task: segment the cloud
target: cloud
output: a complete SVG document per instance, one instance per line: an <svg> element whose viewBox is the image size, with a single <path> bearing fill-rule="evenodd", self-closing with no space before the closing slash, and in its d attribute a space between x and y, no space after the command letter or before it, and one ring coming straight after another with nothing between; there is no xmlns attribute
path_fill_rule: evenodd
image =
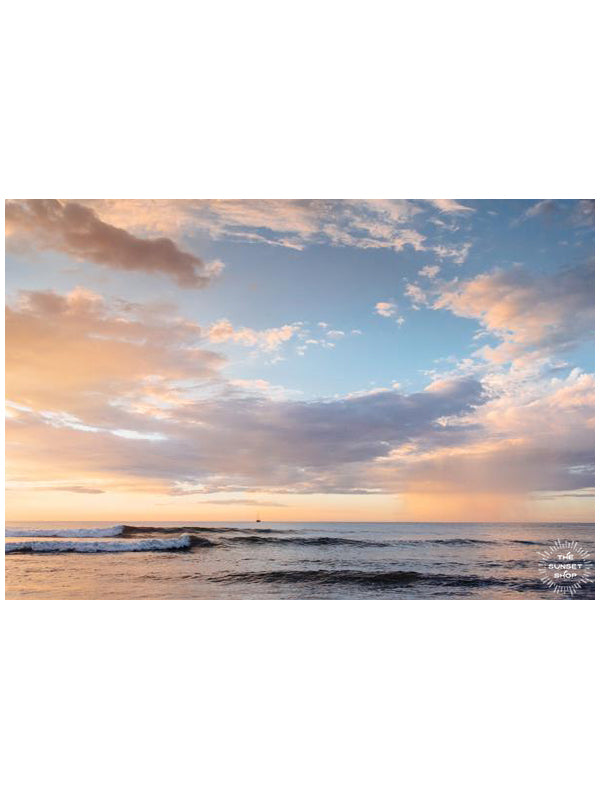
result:
<svg viewBox="0 0 600 800"><path fill-rule="evenodd" d="M238 472L248 453L247 468L261 472L264 481L277 474L286 464L292 480L306 480L301 471L342 466L349 463L364 462L388 453L395 444L429 431L441 415L460 414L482 400L481 386L475 380L462 379L412 395L402 395L391 391L373 393L365 396L322 401L297 401L278 403L260 401L243 403L215 401L213 407L204 406L202 413L211 423L209 436L200 431L205 446L210 448L209 439L220 431L222 437L228 430L237 443L235 462ZM182 423L194 412L188 408L176 414ZM220 463L230 455L215 456Z"/></svg>
<svg viewBox="0 0 600 800"><path fill-rule="evenodd" d="M11 473L24 482L41 482L51 468L54 479L66 486L90 486L101 491L120 489L176 494L181 487L207 493L269 487L278 492L342 491L351 493L379 491L377 486L364 486L364 467L403 442L431 434L441 417L462 415L484 400L480 383L465 377L407 395L389 391L333 400L298 401L264 381L225 381L217 375L223 358L198 347L199 326L168 313L116 301L112 304L81 288L65 296L49 292L23 293L18 304L7 312L9 351L9 396L13 403L8 423L8 454Z"/></svg>
<svg viewBox="0 0 600 800"><path fill-rule="evenodd" d="M249 506L262 508L283 507L288 507L289 504L270 500L258 500L236 499L218 500L212 499L207 501L202 501L207 505L226 505L224 506L236 505ZM185 491L177 492L177 494L193 494L198 493L191 490L186 492Z"/></svg>
<svg viewBox="0 0 600 800"><path fill-rule="evenodd" d="M553 379L543 384L513 385L477 407L462 420L462 431L455 441L437 443L431 440L425 446L400 449L389 457L380 468L380 482L392 481L409 493L444 494L469 491L473 494L522 496L531 492L579 490L593 486L594 458L594 376L574 370L563 380Z"/></svg>
<svg viewBox="0 0 600 800"><path fill-rule="evenodd" d="M439 258L450 259L455 263L461 265L466 261L472 246L472 242L467 242L459 246L435 245L429 249L434 251Z"/></svg>
<svg viewBox="0 0 600 800"><path fill-rule="evenodd" d="M164 304L142 304L104 298L82 287L64 295L49 291L25 292L7 310L7 386L10 400L7 441L9 465L15 480L42 490L95 494L112 491L207 495L222 491L256 491L351 494L406 493L424 504L435 495L464 495L464 509L474 496L515 496L523 492L577 493L593 485L593 377L575 371L560 379L550 360L587 339L593 330L593 268L592 264L541 274L517 266L453 281L441 280L436 266L419 270L424 280L406 284L406 295L415 303L478 322L481 334L496 339L455 368L467 374L439 375L425 390L409 393L380 388L332 399L301 400L291 389L259 379L226 380L220 372L226 360L211 348L227 342L274 353L288 341L300 347L334 345L344 332L318 322L319 338L313 338L300 322L262 330L238 326L226 319L203 325L181 317L177 310ZM401 324L396 302L380 301L374 311Z"/></svg>
<svg viewBox="0 0 600 800"><path fill-rule="evenodd" d="M264 491L287 494L338 493L348 494L403 493L409 506L431 503L440 515L456 502L463 519L475 518L483 500L505 516L523 511L517 504L526 492L575 492L593 486L594 449L593 444L594 394L593 376L574 372L564 380L551 379L546 386L508 386L493 397L475 379L439 379L422 392L404 395L394 391L374 390L338 400L302 401L225 394L188 406L173 408L171 416L161 423L166 438L160 442L125 440L119 443L102 433L54 427L24 414L20 422L8 421L10 466L25 474L25 480L39 481L50 466L66 483L71 474L92 481L97 488L180 495L212 495L219 492Z"/></svg>
<svg viewBox="0 0 600 800"><path fill-rule="evenodd" d="M13 490L28 490L33 488L37 491L53 491L73 493L84 494L104 494L105 490L85 485L66 485L58 483L35 483L34 486L30 483L19 486L17 482L12 482L7 488Z"/></svg>
<svg viewBox="0 0 600 800"><path fill-rule="evenodd" d="M52 292L23 292L15 305L6 308L7 378L7 395L10 400L33 409L69 413L78 418L85 417L91 407L95 407L99 415L92 424L104 426L102 409L133 392L139 392L140 403L156 408L181 401L181 394L174 386L177 381L208 381L217 379L225 359L221 355L200 347L200 327L179 318L166 308L156 305L142 306L121 301L108 303L100 296L81 287L65 295ZM119 423L115 428L128 429L134 426Z"/></svg>
<svg viewBox="0 0 600 800"><path fill-rule="evenodd" d="M427 296L424 290L417 284L407 283L405 289L405 296L411 300L414 308L427 303Z"/></svg>
<svg viewBox="0 0 600 800"><path fill-rule="evenodd" d="M396 303L392 302L382 302L377 303L375 306L375 313L381 316L388 318L396 317L396 322L400 327L405 321L404 317L398 315L398 307Z"/></svg>
<svg viewBox="0 0 600 800"><path fill-rule="evenodd" d="M75 258L115 269L165 274L184 288L202 288L221 270L222 263L218 262L208 265L196 256L182 250L170 239L165 237L149 239L140 238L121 228L105 222L90 208L79 203L54 200L28 200L24 201L6 201L7 234L10 240L32 244L41 249L49 249L64 253Z"/></svg>
<svg viewBox="0 0 600 800"><path fill-rule="evenodd" d="M262 330L257 330L247 327L235 328L229 320L221 319L203 331L204 336L214 343L220 343L231 342L250 347L256 347L265 351L273 351L279 348L283 343L288 341L298 334L302 326L298 323L284 325L278 328L273 328ZM327 334L332 335L342 333L338 331Z"/></svg>
<svg viewBox="0 0 600 800"><path fill-rule="evenodd" d="M405 200L264 200L122 200L82 201L94 208L102 218L115 225L142 232L150 232L179 237L186 232L201 231L216 240L224 239L259 243L301 250L312 244L325 244L341 247L355 247L361 249L389 249L400 252L407 246L423 251L426 237L414 228L412 221L424 210L416 203Z"/></svg>
<svg viewBox="0 0 600 800"><path fill-rule="evenodd" d="M107 300L81 287L65 295L49 292L23 292L16 303L7 308L7 393L10 401L7 442L11 473L26 482L44 483L48 470L63 487L91 487L95 493L126 485L153 492L169 492L180 483L203 483L211 492L236 485L245 488L263 484L281 492L295 486L303 493L313 487L353 491L362 490L358 477L345 471L348 465L363 463L389 452L396 444L433 429L439 416L463 413L482 399L479 383L465 379L410 395L378 391L366 397L308 401L295 400L286 390L263 381L227 381L218 374L224 358L199 346L206 329L179 317L172 308ZM271 332L263 332L265 345L271 347ZM227 327L219 338L233 334Z"/></svg>
<svg viewBox="0 0 600 800"><path fill-rule="evenodd" d="M570 220L573 225L577 227L593 227L595 224L595 202L592 198L588 200L579 200L571 216Z"/></svg>
<svg viewBox="0 0 600 800"><path fill-rule="evenodd" d="M436 265L430 266L425 266L419 270L419 275L432 279L436 277L440 271L440 267Z"/></svg>
<svg viewBox="0 0 600 800"><path fill-rule="evenodd" d="M553 200L542 200L530 206L523 212L522 219L527 219L540 216L547 217L555 214L558 209L558 204Z"/></svg>
<svg viewBox="0 0 600 800"><path fill-rule="evenodd" d="M382 301L375 304L375 312L380 315L384 317L391 317L395 315L398 311L397 305L393 302L386 302Z"/></svg>
<svg viewBox="0 0 600 800"><path fill-rule="evenodd" d="M452 215L459 214L467 214L475 212L475 209L471 207L463 205L455 200L449 199L436 199L427 201L433 205L437 210L443 213Z"/></svg>
<svg viewBox="0 0 600 800"><path fill-rule="evenodd" d="M594 269L592 263L561 270L552 275L528 271L519 266L508 269L498 269L478 275L473 279L447 284L439 284L434 290L433 308L450 310L457 316L478 320L485 330L502 340L498 346L487 346L478 351L485 359L500 363L522 358L536 359L564 352L592 336L594 327Z"/></svg>
<svg viewBox="0 0 600 800"><path fill-rule="evenodd" d="M426 241L426 237L414 230L406 229L393 238L392 243L393 249L400 251L407 245L410 245L416 251L423 251L428 249L422 245Z"/></svg>
<svg viewBox="0 0 600 800"><path fill-rule="evenodd" d="M582 227L593 227L595 223L595 201L591 199L578 200L573 208L572 202L548 199L536 202L531 205L518 217L512 223L513 227L529 220L538 218L550 222L560 223L577 228Z"/></svg>
<svg viewBox="0 0 600 800"><path fill-rule="evenodd" d="M239 391L241 395L255 396L258 394L263 394L273 400L280 400L287 399L295 395L302 394L301 390L290 390L281 385L275 385L264 379L233 379L228 382L229 387Z"/></svg>
<svg viewBox="0 0 600 800"><path fill-rule="evenodd" d="M224 359L199 347L203 328L176 316L172 310L108 301L82 288L66 296L44 291L26 293L7 311L9 416L7 422L8 465L17 489L42 487L56 493L145 492L154 495L212 495L219 492L266 491L277 493L402 494L425 514L427 505L437 496L436 509L462 498L457 515L473 519L477 505L496 497L499 511L527 492L577 492L593 485L594 377L575 371L563 379L501 368L478 379L468 376L440 376L421 392L374 389L337 399L299 400L284 388L260 379L226 381L218 375ZM494 305L507 295L519 298L509 313L540 347L526 319L531 310L552 316L543 291L540 309L519 296L523 289L530 300L533 277L510 272L491 275L492 286L479 283L482 275L454 286L459 310L503 331L505 323ZM561 296L570 297L577 282L572 276L547 280ZM447 298L453 287L438 281L438 299Z"/></svg>

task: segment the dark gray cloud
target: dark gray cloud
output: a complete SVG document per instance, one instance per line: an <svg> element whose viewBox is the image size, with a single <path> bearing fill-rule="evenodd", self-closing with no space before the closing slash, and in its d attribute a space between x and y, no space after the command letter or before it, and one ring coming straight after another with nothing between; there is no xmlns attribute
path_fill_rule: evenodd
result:
<svg viewBox="0 0 600 800"><path fill-rule="evenodd" d="M181 250L171 239L165 237L148 239L140 238L123 229L102 221L92 209L79 203L40 199L32 200L6 201L6 219L8 235L20 241L26 240L43 249L50 249L65 253L73 257L116 269L161 273L173 279L182 287L199 288L205 287L215 271L196 256Z"/></svg>

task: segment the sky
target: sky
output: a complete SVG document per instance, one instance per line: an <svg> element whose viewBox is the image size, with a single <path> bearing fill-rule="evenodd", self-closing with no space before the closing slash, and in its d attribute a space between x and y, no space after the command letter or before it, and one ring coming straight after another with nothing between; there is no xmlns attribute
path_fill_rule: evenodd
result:
<svg viewBox="0 0 600 800"><path fill-rule="evenodd" d="M7 519L12 520L207 520L516 521L593 521L594 451L594 203L589 200L460 200L19 200L6 203Z"/></svg>

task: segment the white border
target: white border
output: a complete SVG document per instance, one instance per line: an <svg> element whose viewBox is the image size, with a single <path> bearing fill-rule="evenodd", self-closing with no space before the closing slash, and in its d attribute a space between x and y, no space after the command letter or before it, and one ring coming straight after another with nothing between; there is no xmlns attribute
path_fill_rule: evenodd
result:
<svg viewBox="0 0 600 800"><path fill-rule="evenodd" d="M590 197L597 186L593 172L596 137L593 72L596 35L590 2L571 0L568 6L551 0L506 0L482 4L479 0L434 0L412 4L373 0L367 5L349 0L306 0L299 2L225 0L203 5L173 0L168 5L112 0L84 9L73 0L10 3L5 12L5 107L3 175L6 196L61 197L366 197L448 197L469 198Z"/></svg>

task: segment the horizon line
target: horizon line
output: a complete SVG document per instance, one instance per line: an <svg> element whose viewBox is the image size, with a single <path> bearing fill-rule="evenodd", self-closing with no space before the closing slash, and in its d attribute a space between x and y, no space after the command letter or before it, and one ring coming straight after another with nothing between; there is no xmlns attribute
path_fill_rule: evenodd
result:
<svg viewBox="0 0 600 800"><path fill-rule="evenodd" d="M260 520L261 523L328 523L332 524L345 523L390 524L543 524L558 525L595 524L595 520L558 521L540 520L324 520L320 519L308 520L271 520ZM250 520L221 519L217 520L191 519L182 519L157 520L147 519L128 519L124 520L106 519L80 519L72 520L58 519L54 520L42 519L24 520L5 520L5 526L19 522L25 523L42 522L64 522L68 523L79 522L115 522L124 524L135 522L182 522L208 522L212 523L225 522L252 522L256 525L257 520Z"/></svg>

